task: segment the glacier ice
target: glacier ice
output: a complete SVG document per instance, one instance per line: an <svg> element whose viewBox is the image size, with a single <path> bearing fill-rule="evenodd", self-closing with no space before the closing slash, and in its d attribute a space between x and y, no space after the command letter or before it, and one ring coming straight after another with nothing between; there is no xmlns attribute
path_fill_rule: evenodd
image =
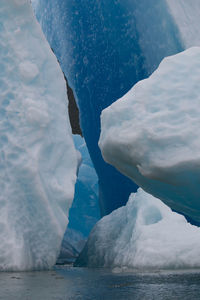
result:
<svg viewBox="0 0 200 300"><path fill-rule="evenodd" d="M0 0L0 137L0 187L1 191L0 200L0 270L28 270L49 268L55 263L68 220L68 213L73 197L76 178L77 160L77 155L74 147L68 118L66 88L62 72L33 14L31 5L28 0Z"/></svg>
<svg viewBox="0 0 200 300"><path fill-rule="evenodd" d="M200 222L200 156L199 152L200 146L199 126L200 122L200 89L199 85L200 71L200 47L193 47L179 54L164 59L161 63L159 67L149 78L139 82L122 98L103 111L102 116L102 129L100 141L100 145L105 160L110 163L133 180L146 191L158 198L162 200L173 209L186 215L196 222Z"/></svg>
<svg viewBox="0 0 200 300"><path fill-rule="evenodd" d="M109 213L114 209L126 203L131 192L136 191L137 187L127 178L123 176L112 167L104 162L98 147L98 141L100 133L100 117L101 111L126 93L135 83L151 74L159 64L163 57L176 53L184 49L182 41L173 18L170 13L165 0L121 0L117 1L97 0L93 1L89 0L53 0L32 0L36 13L45 34L58 59L67 78L76 95L80 112L81 127L93 162L99 178L99 188L100 206L102 215Z"/></svg>
<svg viewBox="0 0 200 300"><path fill-rule="evenodd" d="M86 144L84 140L81 136L77 135L73 135L73 138L76 149L80 152L82 161L81 161L78 173L77 182L76 182L74 199L71 207L69 213L69 223L66 231L64 237L62 244L61 251L58 262L60 263L72 261L76 258L83 248L86 242L90 232L96 223L100 218L100 212L98 200L98 178L88 152Z"/></svg>
<svg viewBox="0 0 200 300"><path fill-rule="evenodd" d="M140 269L157 269L168 268L172 269L200 267L200 232L199 228L193 225L189 224L183 216L171 211L171 209L164 204L160 200L145 192L140 188L135 194L131 194L128 203L124 206L114 211L109 215L102 218L95 226L83 251L75 264L79 266L102 267L110 267L115 269L117 267L124 268L124 267Z"/></svg>
<svg viewBox="0 0 200 300"><path fill-rule="evenodd" d="M100 129L99 117L102 110L124 94L138 81L147 77L156 69L163 58L176 53L190 46L200 45L199 15L200 9L200 0L193 0L192 4L187 0L176 1L172 0L127 0L111 1L104 0L100 1L80 0L64 1L54 0L33 0L37 15L44 31L61 64L63 70L70 82L77 96L81 117L81 123L86 142L99 177L100 203L102 214L108 213L119 206L125 203L130 192L137 189L133 185L103 161L97 145Z"/></svg>

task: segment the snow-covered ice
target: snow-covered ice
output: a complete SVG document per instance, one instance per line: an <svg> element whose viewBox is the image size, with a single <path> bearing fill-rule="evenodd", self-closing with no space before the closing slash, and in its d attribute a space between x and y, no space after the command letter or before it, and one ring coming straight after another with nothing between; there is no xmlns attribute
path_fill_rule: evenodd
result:
<svg viewBox="0 0 200 300"><path fill-rule="evenodd" d="M68 220L67 216L73 197L76 178L77 156L73 143L68 117L65 81L56 59L44 37L38 24L32 12L30 1L26 0L0 0L0 7L0 137L0 187L1 191L0 200L0 270L27 270L49 268L55 263Z"/></svg>
<svg viewBox="0 0 200 300"><path fill-rule="evenodd" d="M200 267L200 229L188 223L184 217L174 212L159 200L148 194L140 188L135 194L131 194L127 205L114 211L109 215L104 217L97 223L92 232L85 248L75 265L95 267L100 266L117 268L116 267L124 268L123 267L144 269L153 268L168 268L172 269Z"/></svg>
<svg viewBox="0 0 200 300"><path fill-rule="evenodd" d="M139 82L122 98L103 111L101 119L102 130L99 144L102 150L103 156L105 160L113 165L123 173L129 177L146 191L161 199L173 209L190 217L195 221L200 222L200 134L199 130L200 122L200 87L199 83L200 73L200 48L193 47L177 55L165 58L161 63L158 69L147 79Z"/></svg>

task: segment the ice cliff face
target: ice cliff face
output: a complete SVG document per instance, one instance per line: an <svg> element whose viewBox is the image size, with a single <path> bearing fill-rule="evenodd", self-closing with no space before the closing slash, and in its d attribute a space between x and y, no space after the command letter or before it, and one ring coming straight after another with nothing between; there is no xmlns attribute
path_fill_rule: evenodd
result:
<svg viewBox="0 0 200 300"><path fill-rule="evenodd" d="M175 210L189 216L192 220L200 222L200 158L199 154L200 144L199 128L200 120L200 91L199 86L200 70L199 66L200 56L200 48L194 47L179 54L164 59L157 70L147 79L139 82L122 98L103 111L102 118L102 131L100 141L100 145L105 160L113 165L129 177L146 191L161 199L169 206Z"/></svg>
<svg viewBox="0 0 200 300"><path fill-rule="evenodd" d="M165 205L159 200L148 194L140 188L137 193L131 195L126 206L120 208L114 211L109 215L101 219L94 228L84 249L75 264L79 266L102 267L112 267L115 271L119 271L124 268L153 269L169 268L171 269L200 267L200 233L199 228L188 223L183 216L171 211L170 208Z"/></svg>
<svg viewBox="0 0 200 300"><path fill-rule="evenodd" d="M93 162L99 178L99 190L101 211L103 216L126 202L130 193L138 187L103 161L98 145L100 130L100 117L101 111L126 93L135 83L151 74L157 67L164 57L179 52L185 48L178 28L165 0L128 0L110 1L104 0L100 1L82 0L63 1L57 0L38 0L33 2L36 9L36 13L45 34L58 59L65 74L76 95L80 111L81 125L86 142Z"/></svg>
<svg viewBox="0 0 200 300"><path fill-rule="evenodd" d="M0 201L0 270L28 270L49 268L55 263L68 220L67 215L73 198L77 164L77 156L73 143L68 119L66 89L64 78L57 61L43 35L33 15L31 5L28 0L0 0L0 7L0 150L0 186L1 190Z"/></svg>

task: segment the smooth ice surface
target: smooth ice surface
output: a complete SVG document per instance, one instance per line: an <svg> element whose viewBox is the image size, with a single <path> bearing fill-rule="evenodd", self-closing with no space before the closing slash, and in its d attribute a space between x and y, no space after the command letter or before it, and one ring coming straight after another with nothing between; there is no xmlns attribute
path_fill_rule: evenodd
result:
<svg viewBox="0 0 200 300"><path fill-rule="evenodd" d="M0 7L0 137L0 242L0 270L24 270L49 268L55 263L68 220L67 216L73 197L76 177L77 155L74 147L68 118L66 88L63 76L56 59L47 43L33 14L31 6L28 0L0 0Z"/></svg>
<svg viewBox="0 0 200 300"><path fill-rule="evenodd" d="M194 0L190 1L186 0L176 0L178 1L170 0L166 0L167 4L176 24L179 29L182 39L183 42L186 48L194 46L200 46L200 28L199 24L200 6L200 1L198 0Z"/></svg>
<svg viewBox="0 0 200 300"><path fill-rule="evenodd" d="M161 199L173 209L190 217L195 221L200 221L200 156L199 152L200 146L199 126L200 122L200 89L199 85L200 71L200 48L194 47L174 56L169 57L164 59L157 70L147 79L139 82L122 98L105 110L102 115L102 130L100 142L100 146L105 160L115 166L123 173L129 177L146 191Z"/></svg>
<svg viewBox="0 0 200 300"><path fill-rule="evenodd" d="M188 223L184 217L174 212L161 201L140 189L136 193L131 195L126 206L120 208L114 211L109 215L101 219L96 225L90 236L85 248L76 263L77 265L95 267L103 266L106 267L123 267L144 269L153 268L167 268L171 269L200 267L200 229Z"/></svg>
<svg viewBox="0 0 200 300"><path fill-rule="evenodd" d="M170 13L166 0L118 0L112 1L100 0L61 0L33 0L37 16L42 26L43 30L61 65L62 69L75 93L80 112L81 126L90 154L99 178L99 186L100 206L102 215L109 213L114 209L126 203L131 192L136 191L137 187L129 180L103 161L98 145L98 141L100 133L100 117L101 111L126 93L135 83L151 74L159 64L164 57L178 52L184 49L180 35L173 17Z"/></svg>
<svg viewBox="0 0 200 300"><path fill-rule="evenodd" d="M69 212L69 223L67 229L65 233L64 238L61 249L60 257L60 261L68 261L72 260L77 257L80 252L84 246L86 242L88 236L91 230L99 219L100 217L100 212L98 198L98 178L88 152L86 144L84 140L81 136L77 135L73 135L75 146L81 155L82 160L79 167L77 180L75 188L75 194L73 202Z"/></svg>

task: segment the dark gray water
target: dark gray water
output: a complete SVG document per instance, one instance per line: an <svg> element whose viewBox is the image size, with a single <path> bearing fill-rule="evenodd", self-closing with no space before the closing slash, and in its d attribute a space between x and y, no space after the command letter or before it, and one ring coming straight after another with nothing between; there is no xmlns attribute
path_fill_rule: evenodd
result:
<svg viewBox="0 0 200 300"><path fill-rule="evenodd" d="M56 267L53 271L43 272L11 273L0 273L0 300L6 300L10 299L17 300L130 300L130 299L147 300L156 299L154 300L177 299L185 300L183 299L193 300L200 299L200 270L173 272L175 271L145 272L119 272L103 269L89 269L66 267Z"/></svg>

